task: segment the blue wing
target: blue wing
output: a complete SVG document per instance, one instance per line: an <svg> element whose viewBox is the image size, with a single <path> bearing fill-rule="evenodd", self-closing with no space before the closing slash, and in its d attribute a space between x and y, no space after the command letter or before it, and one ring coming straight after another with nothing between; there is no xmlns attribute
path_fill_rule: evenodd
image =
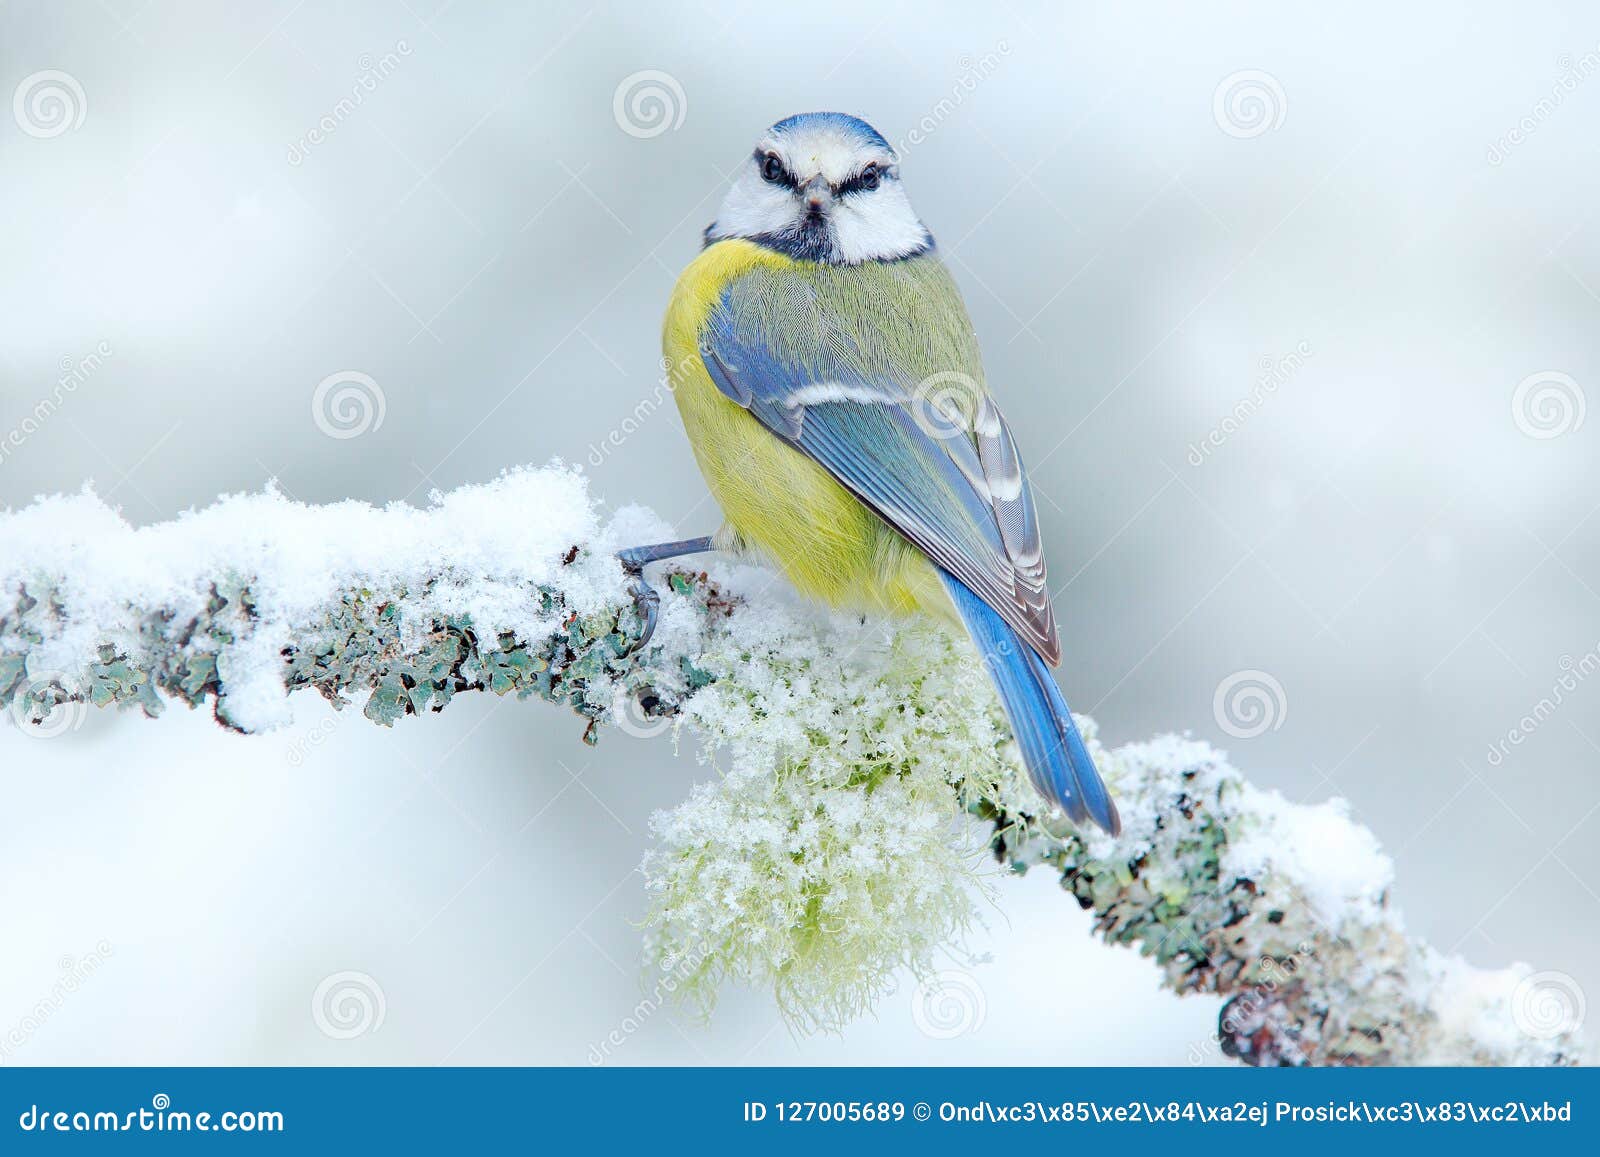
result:
<svg viewBox="0 0 1600 1157"><path fill-rule="evenodd" d="M800 341L773 341L772 324L749 324L750 311L734 300L740 283L730 286L702 332L701 355L712 379L722 393L746 408L775 435L819 463L881 517L984 601L1049 663L1059 662L1059 647L1033 501L1011 433L992 400L978 388L970 399L940 399L940 377L975 383L973 374L916 363L916 354L885 352L919 347L904 334L864 334L861 318L834 316L810 284L798 278L782 288L781 324ZM937 315L918 317L915 299L879 309L875 322L904 329L951 322Z"/></svg>

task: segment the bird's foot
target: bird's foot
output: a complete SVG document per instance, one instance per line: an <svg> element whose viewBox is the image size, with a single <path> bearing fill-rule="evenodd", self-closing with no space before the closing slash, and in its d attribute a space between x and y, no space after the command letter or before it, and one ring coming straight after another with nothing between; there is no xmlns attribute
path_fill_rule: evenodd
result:
<svg viewBox="0 0 1600 1157"><path fill-rule="evenodd" d="M621 558L624 571L630 576L629 591L633 599L635 610L642 623L640 634L628 645L623 656L630 656L639 652L649 643L656 629L659 617L660 596L643 577L643 563Z"/></svg>
<svg viewBox="0 0 1600 1157"><path fill-rule="evenodd" d="M631 643L624 655L632 655L648 644L655 631L659 615L660 596L643 578L643 568L649 563L707 551L714 549L711 537L707 537L629 548L618 552L617 557L623 569L630 577L630 592L643 625L640 636Z"/></svg>

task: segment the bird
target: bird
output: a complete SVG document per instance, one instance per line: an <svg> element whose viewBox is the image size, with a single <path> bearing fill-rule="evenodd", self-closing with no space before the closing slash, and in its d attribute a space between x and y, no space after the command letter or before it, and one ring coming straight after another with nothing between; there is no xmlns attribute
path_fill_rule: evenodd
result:
<svg viewBox="0 0 1600 1157"><path fill-rule="evenodd" d="M991 677L1035 788L1073 820L1120 834L1120 815L1051 671L1061 651L1032 491L1012 432L986 385L974 328L960 292L902 185L899 156L877 129L853 115L821 111L788 117L770 126L738 171L702 244L672 289L663 326L663 350L670 386L701 472L725 519L713 535L619 551L644 619L634 650L649 642L659 599L642 575L650 562L713 550L766 559L811 600L864 612L929 615L966 627Z"/></svg>

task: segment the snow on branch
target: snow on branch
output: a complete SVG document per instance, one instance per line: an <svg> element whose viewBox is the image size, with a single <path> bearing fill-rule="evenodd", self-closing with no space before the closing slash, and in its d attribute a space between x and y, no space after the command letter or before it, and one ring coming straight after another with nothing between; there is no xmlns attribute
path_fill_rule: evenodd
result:
<svg viewBox="0 0 1600 1157"><path fill-rule="evenodd" d="M167 523L135 529L88 491L0 514L0 701L19 725L49 729L86 703L160 713L171 700L208 705L227 728L258 733L290 722L289 693L311 687L341 707L356 700L377 724L443 709L463 691L544 698L578 712L593 743L602 724L689 733L717 772L676 808L658 815L644 870L653 905L648 951L706 1006L725 982L767 983L796 1024L832 1028L871 1007L905 967L923 975L964 936L993 880L973 842L1008 872L1048 870L1093 918L1099 936L1153 958L1171 990L1223 997L1217 1043L1249 1064L1562 1064L1578 1060L1583 996L1569 976L1528 969L1478 970L1409 936L1390 899L1392 864L1338 802L1297 806L1254 786L1207 744L1172 736L1105 750L1081 720L1125 818L1121 837L1077 829L1044 807L1027 782L981 662L969 643L926 623L876 622L795 606L757 572L711 559L712 574L679 570L654 578L663 595L660 626L647 649L627 654L640 626L614 550L675 536L645 510L626 508L603 523L579 473L556 465L433 496L430 506L302 505L275 491L231 497Z"/></svg>

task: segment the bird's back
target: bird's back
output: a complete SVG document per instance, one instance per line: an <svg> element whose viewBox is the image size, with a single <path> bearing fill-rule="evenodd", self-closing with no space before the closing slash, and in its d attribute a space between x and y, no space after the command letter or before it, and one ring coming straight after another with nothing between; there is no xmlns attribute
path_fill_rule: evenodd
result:
<svg viewBox="0 0 1600 1157"><path fill-rule="evenodd" d="M672 296L664 327L664 349L675 396L701 468L732 532L778 564L805 594L831 604L905 612L920 610L949 614L948 600L928 560L813 460L777 439L749 411L719 391L701 359L701 342L714 311L725 310L742 334L772 350L777 358L813 373L819 390L839 376L832 372L841 358L854 367L901 383L909 393L933 375L954 373L982 382L976 341L955 283L932 256L854 266L801 262L743 240L712 244L683 272Z"/></svg>

